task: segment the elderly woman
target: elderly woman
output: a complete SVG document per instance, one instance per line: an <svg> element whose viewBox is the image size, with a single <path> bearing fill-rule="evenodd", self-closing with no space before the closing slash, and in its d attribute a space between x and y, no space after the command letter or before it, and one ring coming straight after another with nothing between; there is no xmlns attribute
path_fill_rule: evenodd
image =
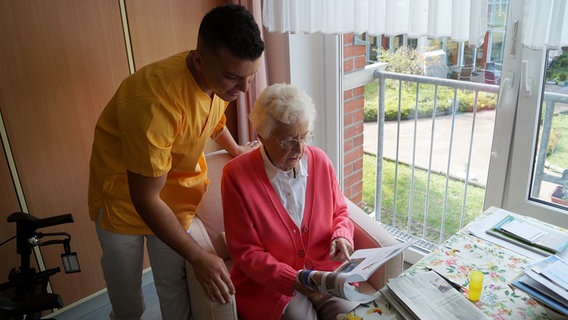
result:
<svg viewBox="0 0 568 320"><path fill-rule="evenodd" d="M339 188L331 162L322 150L308 145L312 137L311 131L315 115L315 109L310 97L293 85L275 84L261 92L249 118L263 146L230 161L223 170L222 191L225 227L229 251L234 263L231 274L236 290L236 299L239 316L244 319L335 319L337 312L350 312L357 305L345 300L313 291L296 281L296 274L299 269L333 270L353 252L353 226L349 217L344 197Z"/></svg>

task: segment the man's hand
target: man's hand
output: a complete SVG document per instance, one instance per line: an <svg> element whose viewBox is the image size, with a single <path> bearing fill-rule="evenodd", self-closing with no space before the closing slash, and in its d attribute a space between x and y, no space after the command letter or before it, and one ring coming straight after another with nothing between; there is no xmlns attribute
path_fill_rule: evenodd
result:
<svg viewBox="0 0 568 320"><path fill-rule="evenodd" d="M237 144L230 133L228 129L224 128L223 130L217 137L213 138L215 142L228 152L231 156L235 157L241 154L257 148L262 144L258 140L254 140L242 145Z"/></svg>
<svg viewBox="0 0 568 320"><path fill-rule="evenodd" d="M167 204L161 199L160 194L166 180L166 175L158 177L146 177L128 171L129 188L133 204L140 215L156 236L191 263L197 279L208 294L211 300L226 303L230 301L230 295L234 294L235 290L230 278L229 272L221 258L202 249L181 225Z"/></svg>
<svg viewBox="0 0 568 320"><path fill-rule="evenodd" d="M190 261L194 270L196 277L212 301L218 301L224 304L231 301L231 295L235 294L235 289L230 278L230 275L222 259L214 254L203 252L205 253L193 261Z"/></svg>
<svg viewBox="0 0 568 320"><path fill-rule="evenodd" d="M261 144L258 140L253 140L244 145L238 145L237 148L236 155L234 155L234 156L242 154L254 149L258 148Z"/></svg>
<svg viewBox="0 0 568 320"><path fill-rule="evenodd" d="M342 261L349 260L350 255L353 253L353 249L350 243L347 239L340 237L333 239L330 247L330 251L329 255L331 260L336 261Z"/></svg>

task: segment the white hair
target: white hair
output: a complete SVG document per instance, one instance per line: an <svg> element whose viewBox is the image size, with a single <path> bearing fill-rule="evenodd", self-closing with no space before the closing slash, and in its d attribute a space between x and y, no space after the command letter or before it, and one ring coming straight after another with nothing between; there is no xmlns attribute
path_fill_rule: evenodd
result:
<svg viewBox="0 0 568 320"><path fill-rule="evenodd" d="M258 97L250 114L249 118L255 131L259 133L262 137L268 137L278 124L278 122L289 125L300 122L308 124L308 130L312 130L316 114L315 107L310 96L300 89L292 85L281 83L279 84L274 84L264 89Z"/></svg>

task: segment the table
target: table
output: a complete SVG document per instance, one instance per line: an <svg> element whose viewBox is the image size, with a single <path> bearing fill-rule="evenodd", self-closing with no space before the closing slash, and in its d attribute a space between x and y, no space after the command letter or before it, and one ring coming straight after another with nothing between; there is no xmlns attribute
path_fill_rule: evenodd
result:
<svg viewBox="0 0 568 320"><path fill-rule="evenodd" d="M534 261L533 259L519 254L486 240L474 236L469 233L469 227L477 221L491 214L496 208L491 208L485 212L450 238L441 246L434 250L404 272L401 276L411 275L421 272L426 272L425 267L431 267L451 280L467 288L469 283L468 275L471 270L477 269L485 274L481 299L475 303L490 319L551 319L544 308L526 294L518 290L512 290L509 283L522 272L522 267ZM362 304L351 313L338 315L337 320L343 320L400 319L396 312L381 295L375 300L367 304Z"/></svg>

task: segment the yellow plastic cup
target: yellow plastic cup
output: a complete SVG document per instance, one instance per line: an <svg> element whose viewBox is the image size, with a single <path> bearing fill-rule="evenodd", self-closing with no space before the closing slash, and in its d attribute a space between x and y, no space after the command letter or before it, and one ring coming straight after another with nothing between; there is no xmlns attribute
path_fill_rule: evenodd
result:
<svg viewBox="0 0 568 320"><path fill-rule="evenodd" d="M470 272L470 277L468 295L468 299L471 301L475 302L479 300L482 292L484 275L483 273L477 270L474 270Z"/></svg>

